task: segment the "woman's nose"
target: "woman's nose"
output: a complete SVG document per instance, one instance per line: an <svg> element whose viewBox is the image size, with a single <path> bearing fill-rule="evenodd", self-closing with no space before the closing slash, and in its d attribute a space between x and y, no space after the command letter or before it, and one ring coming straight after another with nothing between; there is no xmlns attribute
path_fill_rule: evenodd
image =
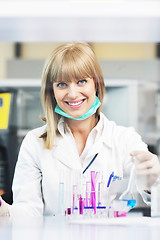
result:
<svg viewBox="0 0 160 240"><path fill-rule="evenodd" d="M70 85L68 89L68 97L74 99L77 97L77 88L75 84L70 84Z"/></svg>

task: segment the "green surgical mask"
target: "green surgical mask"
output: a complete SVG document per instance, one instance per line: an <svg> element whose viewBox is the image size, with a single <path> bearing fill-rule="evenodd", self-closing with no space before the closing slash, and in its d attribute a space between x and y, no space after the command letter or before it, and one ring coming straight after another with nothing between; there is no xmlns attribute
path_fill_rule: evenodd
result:
<svg viewBox="0 0 160 240"><path fill-rule="evenodd" d="M86 119L95 113L98 108L101 104L101 103L98 97L96 96L95 95L95 99L93 104L90 108L85 114L80 117L78 117L76 118L69 115L61 109L58 105L58 103L55 108L55 112L65 117L72 119L78 120L82 120Z"/></svg>

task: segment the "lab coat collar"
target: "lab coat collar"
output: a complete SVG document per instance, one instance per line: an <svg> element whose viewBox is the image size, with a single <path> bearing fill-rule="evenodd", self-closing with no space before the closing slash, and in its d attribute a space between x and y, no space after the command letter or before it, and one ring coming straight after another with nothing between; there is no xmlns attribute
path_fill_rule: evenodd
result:
<svg viewBox="0 0 160 240"><path fill-rule="evenodd" d="M73 136L66 130L66 128L64 118L62 117L59 121L58 125L58 129L61 135L57 138L57 143L55 147L53 147L53 158L55 158L68 167L74 169L82 170L82 166L79 155L78 156L78 151L76 151L76 145L74 148L73 145L76 142L72 141ZM89 153L86 158L91 159L96 153L100 153L103 145L104 144L111 148L112 146L112 131L113 133L112 126L113 125L101 112L100 117L100 119L98 123L92 131L97 131L93 133L97 135L95 135L95 141ZM73 154L71 159L70 155L71 151Z"/></svg>
<svg viewBox="0 0 160 240"><path fill-rule="evenodd" d="M64 137L62 136L57 137L56 143L54 147L52 149L52 153L53 159L57 159L59 161L64 165L72 169L74 169L81 170L82 168L79 158L78 151L76 151L76 147L72 147L74 146L72 145L76 143L71 140L71 135L66 136L65 134ZM71 155L71 151L72 153L72 158Z"/></svg>
<svg viewBox="0 0 160 240"><path fill-rule="evenodd" d="M63 137L65 136L66 132L71 132L70 128L68 126L65 121L65 118L63 117L61 117L58 123L58 130ZM96 138L97 137L100 135L101 135L102 124L100 120L97 125L92 129L91 134L95 134Z"/></svg>
<svg viewBox="0 0 160 240"><path fill-rule="evenodd" d="M66 124L64 118L65 117L61 117L58 123L58 130L60 134L64 137L66 132Z"/></svg>
<svg viewBox="0 0 160 240"><path fill-rule="evenodd" d="M112 148L112 144L113 126L113 122L108 120L105 115L101 112L100 114L100 118L98 123L92 131L94 132L95 130L96 140L102 137L102 142L103 140L104 144L111 148ZM58 124L58 130L63 137L66 135L66 130L70 131L69 127L68 130L64 118L65 117L61 117Z"/></svg>

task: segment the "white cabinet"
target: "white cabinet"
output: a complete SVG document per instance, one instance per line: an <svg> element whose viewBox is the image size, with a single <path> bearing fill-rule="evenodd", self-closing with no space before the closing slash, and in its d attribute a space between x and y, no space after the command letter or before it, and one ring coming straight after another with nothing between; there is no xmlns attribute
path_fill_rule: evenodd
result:
<svg viewBox="0 0 160 240"><path fill-rule="evenodd" d="M138 83L137 81L129 80L119 80L121 79L116 80L112 79L114 80L105 80L106 89L106 93L104 99L102 110L108 118L109 120L113 120L114 121L118 124L124 126L133 126L137 131L138 129Z"/></svg>

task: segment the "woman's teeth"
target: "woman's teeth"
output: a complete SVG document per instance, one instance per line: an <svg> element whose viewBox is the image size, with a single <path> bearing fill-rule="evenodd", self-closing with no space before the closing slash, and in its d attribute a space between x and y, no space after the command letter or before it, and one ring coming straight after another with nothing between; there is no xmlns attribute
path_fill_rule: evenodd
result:
<svg viewBox="0 0 160 240"><path fill-rule="evenodd" d="M84 101L82 99L81 101L73 103L74 102L70 103L72 102L68 102L68 105L74 106L79 105Z"/></svg>

